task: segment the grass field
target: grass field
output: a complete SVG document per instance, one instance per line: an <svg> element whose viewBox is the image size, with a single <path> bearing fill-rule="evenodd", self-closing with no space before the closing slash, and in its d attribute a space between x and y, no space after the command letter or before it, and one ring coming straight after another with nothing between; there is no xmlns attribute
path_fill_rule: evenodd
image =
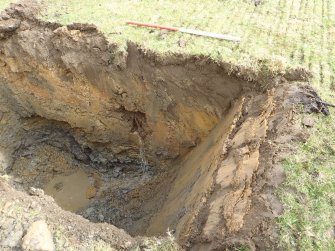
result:
<svg viewBox="0 0 335 251"><path fill-rule="evenodd" d="M263 0L261 5L256 7L251 0L204 0L200 1L148 0L44 0L46 10L40 15L44 20L60 22L64 24L75 22L86 22L96 24L100 30L104 32L110 41L117 42L124 48L128 39L160 53L182 53L207 55L215 60L229 62L259 71L266 70L271 72L284 71L288 68L301 66L313 72L312 85L318 90L322 98L331 103L335 103L335 2L331 0ZM334 115L327 117L315 114L316 124L312 131L312 135L308 142L300 145L298 153L285 161L284 165L287 175L287 180L278 193L285 207L285 212L278 222L281 228L280 242L284 250L335 250L334 238L335 210L335 122ZM157 30L127 26L125 20L132 20L192 28L240 36L243 40L240 44L177 33L170 33L163 35ZM1 0L0 8L10 1Z"/></svg>
<svg viewBox="0 0 335 251"><path fill-rule="evenodd" d="M312 135L306 143L300 145L297 155L289 157L284 163L284 166L287 177L286 181L278 193L285 208L285 212L279 219L279 223L281 227L281 245L287 250L318 250L326 251L335 250L334 234L335 210L335 139L335 122L334 117L325 117L322 115L315 115L317 125L312 129Z"/></svg>
<svg viewBox="0 0 335 251"><path fill-rule="evenodd" d="M13 1L7 0L3 0L1 1L0 2L0 10L1 10L8 6L10 2L11 3Z"/></svg>
<svg viewBox="0 0 335 251"><path fill-rule="evenodd" d="M44 18L51 21L56 21L64 23L79 22L95 23L113 42L117 41L122 45L127 39L139 43L159 52L177 52L208 55L216 60L228 62L253 68L257 71L264 66L272 70L283 70L288 66L295 67L301 65L310 70L314 75L314 86L320 90L325 98L330 99L329 90L334 82L335 66L335 2L331 0L263 0L264 3L256 7L251 0L222 0L182 1L170 0L166 1L136 0L98 0L94 1L84 0L45 0L47 7ZM129 26L125 24L125 20L134 20L164 24L182 27L195 28L208 31L226 33L239 36L243 39L240 44L176 33L170 33L162 38L158 30L154 30Z"/></svg>

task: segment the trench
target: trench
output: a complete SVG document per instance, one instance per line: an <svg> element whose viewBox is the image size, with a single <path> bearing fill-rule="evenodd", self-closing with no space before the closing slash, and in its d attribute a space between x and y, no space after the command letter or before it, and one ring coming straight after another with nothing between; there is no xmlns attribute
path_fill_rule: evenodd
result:
<svg viewBox="0 0 335 251"><path fill-rule="evenodd" d="M117 47L106 40L102 34L95 30L76 29L56 24L48 24L13 12L7 24L16 27L4 31L0 41L0 153L1 172L13 177L13 185L16 189L29 192L31 187L43 189L63 209L80 215L93 222L105 222L126 230L131 236L162 236L168 231L174 234L179 243L204 248L201 243L208 243L223 236L232 235L242 229L252 204L253 188L261 156L261 146L267 135L269 119L274 108L274 91L269 87L265 91L257 82L250 82L229 73L230 65L216 63L205 57L177 55L162 57L129 43L126 53L118 51ZM17 19L24 19L25 23L21 26Z"/></svg>
<svg viewBox="0 0 335 251"><path fill-rule="evenodd" d="M259 142L265 137L266 127L264 123L271 110L271 95L248 92L230 103L229 107L218 123L214 125L207 135L189 148L186 152L168 161L166 159L149 162L145 144L140 132L130 129L129 134L137 140L128 157L126 150L120 157L112 155L106 148L106 144L96 143L87 144L79 141L75 136L78 132L67 123L48 119L38 116L20 118L15 140L17 145L11 155L12 163L6 167L6 173L14 178L16 189L28 191L32 187L42 189L48 195L54 198L55 202L65 210L78 214L93 222L105 222L126 230L132 236L142 235L157 236L163 235L168 231L172 231L183 240L187 231L201 220L199 216L209 202L214 204L219 203L218 207L225 203L237 203L241 200L239 196L222 201L226 195L239 193L242 197L245 189L251 189L251 181L258 164L258 153ZM208 225L203 229L210 233L221 221L216 212L208 212ZM228 217L234 226L247 211L248 205L242 212L236 211L237 216ZM240 184L235 188L229 188L232 184L236 187L236 182ZM14 125L8 122L7 127ZM217 197L222 200L216 201Z"/></svg>

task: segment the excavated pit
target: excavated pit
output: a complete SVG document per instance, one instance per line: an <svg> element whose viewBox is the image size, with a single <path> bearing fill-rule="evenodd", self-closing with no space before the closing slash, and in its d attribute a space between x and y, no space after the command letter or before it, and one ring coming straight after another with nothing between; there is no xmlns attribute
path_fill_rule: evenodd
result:
<svg viewBox="0 0 335 251"><path fill-rule="evenodd" d="M259 94L250 92L232 102L223 117L207 136L189 148L188 152L174 158L168 162L157 159L153 164L148 163L144 141L138 131L129 131L130 136L139 139L129 158L126 151L122 154L122 158L115 157L106 149L104 144L93 143L89 146L78 142L74 136L73 128L67 123L51 120L37 116L18 119L13 143L18 145L11 155L12 161L6 168L6 173L14 177L17 189L29 191L31 187L43 189L47 195L52 196L57 204L64 209L81 215L94 222L107 222L125 230L132 235L163 235L169 229L181 234L191 217L199 214L207 193L213 192L213 186L216 182L231 183L239 179L243 189L238 189L240 196L244 196L245 189L250 189L252 174L258 167L259 143L266 135L266 120L272 109L272 97L269 93ZM231 198L226 201L212 202L220 207L224 204L237 203L241 198ZM242 219L231 218L232 227L238 229ZM213 228L219 221L209 219L208 227ZM221 188L218 196L221 200L225 200ZM252 115L246 119L243 112ZM241 218L245 212L236 212ZM250 205L245 205L246 212ZM15 123L8 123L10 127Z"/></svg>
<svg viewBox="0 0 335 251"><path fill-rule="evenodd" d="M134 119L125 121L135 124L129 127L128 137L134 139L134 146L118 155L108 149L110 142L89 142L82 139L84 133L82 129L74 128L68 123L44 118L37 115L22 117L12 111L7 113L17 115L13 121L6 123L2 120L3 130L12 130L14 124L16 130L11 134L9 147L13 147L5 173L14 177L16 189L29 191L31 187L43 189L47 195L52 196L57 204L66 210L79 214L93 222L107 222L125 230L132 235L163 235L170 229L184 242L189 238L188 233L200 219L201 210L211 210L202 233L207 238L215 231L222 220L217 214L222 205L232 206L227 213L231 214L226 216L228 230L236 231L243 226L243 218L249 209L252 177L258 166L259 150L260 143L265 137L268 117L273 107L271 93L259 93L250 91L245 93L241 90L236 97L232 97L227 108L219 107L224 111L217 123L209 124L208 132L201 138L195 138L193 143L188 145L180 152L169 158L156 154L156 159L147 154L152 139L146 141L151 135L143 133L146 129L144 124L139 132ZM194 119L191 107L188 114L179 114ZM204 209L207 203L213 203L213 208ZM8 138L9 134L3 133L2 138ZM167 151L166 148L159 147L160 151ZM3 108L9 102L3 102ZM187 130L194 130L192 126ZM94 137L93 131L90 136Z"/></svg>
<svg viewBox="0 0 335 251"><path fill-rule="evenodd" d="M220 65L204 57L188 57L177 55L163 57L129 43L127 51L121 51L91 26L80 25L64 26L37 21L31 11L20 6L7 10L6 20L0 20L0 162L1 172L13 176L13 186L19 190L31 192L32 187L43 189L46 194L52 196L57 204L65 210L79 214L93 222L105 222L124 229L133 236L160 236L170 230L184 247L196 250L207 250L225 247L225 242L249 244L251 239L265 246L274 242L270 237L274 230L271 221L281 210L277 201L267 187L279 184L282 177L281 173L274 174L272 181L266 180L274 163L270 138L275 139L273 129L278 130L277 125L289 120L284 112L277 117L273 115L276 109L275 100L283 97L283 92L271 88L272 82L263 90L257 82L249 82L230 74L230 64Z"/></svg>
<svg viewBox="0 0 335 251"><path fill-rule="evenodd" d="M147 162L145 148L140 135L137 131L128 133L132 136L138 137L138 144L136 150L139 158L128 157L126 151L122 159L114 158L107 159L110 152L106 151L104 145L95 145L90 147L78 143L74 137L71 126L67 123L50 120L37 116L21 119L19 127L23 129L21 138L16 138L20 145L12 155L12 163L7 168L6 172L15 178L18 189L22 188L28 191L30 187L40 188L55 199L56 203L64 209L77 213L94 222L106 222L126 230L133 235L162 235L169 229L176 229L183 217L187 218L198 210L204 193L209 192L212 187L213 177L218 170L219 161L222 161L223 148L227 147L227 142L233 130L240 131L234 125L241 117L244 99L240 98L233 103L223 118L203 140L190 148L189 152L179 157L174 158L168 165L161 162L160 166L151 165ZM238 144L243 145L247 144L250 139L246 135L251 136L254 131L249 131L249 127L241 130ZM267 95L260 95L256 104L262 106L268 105ZM251 164L246 160L247 168L255 169L257 163ZM249 153L249 148L244 146L244 154ZM236 161L243 160L243 156L237 156ZM264 120L264 116L259 115L256 119ZM253 112L260 113L261 109L257 108ZM251 94L249 99L255 102ZM253 135L263 137L264 135Z"/></svg>

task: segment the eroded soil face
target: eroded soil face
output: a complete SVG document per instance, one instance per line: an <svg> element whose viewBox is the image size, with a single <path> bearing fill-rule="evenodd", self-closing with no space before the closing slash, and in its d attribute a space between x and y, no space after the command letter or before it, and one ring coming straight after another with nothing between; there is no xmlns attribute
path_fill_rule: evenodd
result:
<svg viewBox="0 0 335 251"><path fill-rule="evenodd" d="M293 125L288 131L287 126L292 119L290 115L290 102L284 101L294 93L284 82L276 81L281 86L262 90L254 83L250 83L227 74L226 65L219 65L205 58L177 56L163 58L130 44L126 53L121 53L116 46L107 42L103 35L90 26L80 25L63 26L41 22L34 18L35 10L24 5L16 5L0 18L0 165L0 172L12 177L4 187L9 191L14 188L21 191L28 191L33 187L42 189L63 209L80 215L94 222L106 222L125 230L132 235L160 236L171 230L180 244L187 249L202 250L220 250L245 244L251 248L276 249L276 230L273 219L281 212L281 207L271 189L284 179L278 163L282 156L278 149L296 136ZM128 246L118 243L118 247L126 249L131 246L127 235ZM282 137L282 133L293 136Z"/></svg>

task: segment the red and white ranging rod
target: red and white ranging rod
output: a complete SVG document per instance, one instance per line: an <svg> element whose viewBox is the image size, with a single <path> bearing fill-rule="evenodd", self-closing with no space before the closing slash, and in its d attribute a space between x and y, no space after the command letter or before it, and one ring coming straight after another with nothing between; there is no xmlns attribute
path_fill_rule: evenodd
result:
<svg viewBox="0 0 335 251"><path fill-rule="evenodd" d="M133 25L140 26L155 28L168 30L170 31L187 33L196 35L209 37L226 40L236 42L240 42L241 40L240 38L235 36L223 34L208 32L199 30L183 28L174 27L158 25L154 24L138 22L134 21L127 21L127 24Z"/></svg>

